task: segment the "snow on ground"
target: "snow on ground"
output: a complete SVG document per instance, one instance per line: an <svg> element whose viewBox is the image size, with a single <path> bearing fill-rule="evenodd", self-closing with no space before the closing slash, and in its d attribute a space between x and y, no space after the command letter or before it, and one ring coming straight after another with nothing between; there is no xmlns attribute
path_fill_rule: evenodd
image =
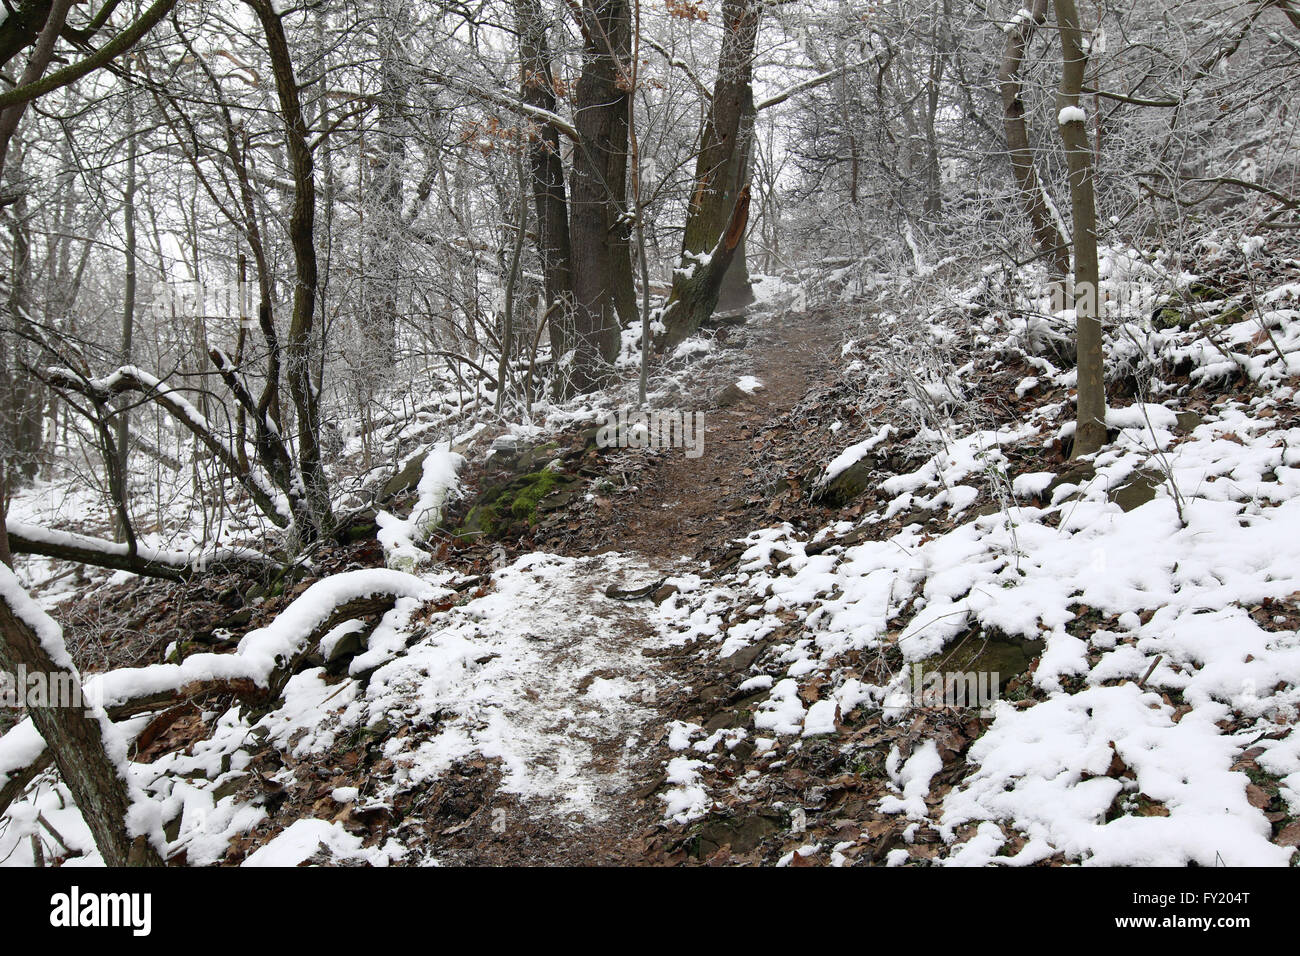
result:
<svg viewBox="0 0 1300 956"><path fill-rule="evenodd" d="M1246 791L1252 779L1234 766L1249 747L1259 768L1276 780L1290 818L1300 816L1300 743L1291 731L1300 715L1300 641L1292 617L1261 618L1260 608L1294 606L1300 593L1300 430L1283 422L1297 395L1287 380L1300 357L1296 310L1279 310L1220 328L1220 349L1200 348L1195 333L1164 333L1159 348L1192 362L1194 384L1226 361L1262 387L1254 399L1221 401L1179 435L1172 389L1154 381L1151 390L1172 395L1165 403L1121 404L1107 418L1119 435L1093 459L1094 475L1047 490L1055 475L1038 471L1009 480L1007 451L1073 433L1070 408L1044 404L1018 424L917 438L941 448L912 473L889 477L879 486L889 504L859 522L868 528L910 509L925 508L961 522L939 533L916 522L868 541L808 554L808 544L852 527L845 522L809 535L787 525L751 532L736 570L714 581L697 582L661 610L661 627L671 640L706 639L724 657L768 636L793 617L799 630L734 678L738 689L771 688L752 713L752 731L773 737L779 750L799 747L803 737L836 732L835 720L874 709L899 722L915 717L908 665L886 683L872 683L844 662L847 651L895 649L905 665L929 660L974 626L1015 639L1045 641L1027 700L996 702L991 725L969 752L970 772L933 808L925 801L940 763L931 741L917 749L903 766L891 765L894 787L878 808L932 825L947 844L941 857L952 864L1031 863L1059 853L1069 861L1109 865L1286 865L1296 851L1272 841L1272 825ZM730 782L707 774L710 757L672 758L666 816L681 822L703 816ZM1141 473L1153 488L1152 500L1126 511L1113 500L1115 491ZM838 474L889 436L886 424L838 456L827 471ZM990 514L964 515L982 487L1015 493ZM1088 611L1115 623L1081 639L1067 625ZM1133 357L1150 349L1156 332L1120 329ZM800 689L811 679L825 680L818 702L805 708ZM1025 839L1016 857L996 856L1011 831ZM679 750L693 745L700 728L677 728ZM1108 774L1116 759L1127 772Z"/></svg>
<svg viewBox="0 0 1300 956"><path fill-rule="evenodd" d="M628 791L627 767L641 752L635 739L652 716L659 683L650 660L639 653L654 634L645 605L608 599L601 591L608 582L634 588L652 577L649 569L630 558L609 554L579 559L533 553L494 574L494 591L450 612L431 635L374 674L364 698L354 706L367 724L420 727L438 721L438 733L391 738L387 755L399 766L396 788L423 786L456 762L475 756L500 759L504 776L501 789L538 807L598 822L609 813L611 798Z"/></svg>
<svg viewBox="0 0 1300 956"><path fill-rule="evenodd" d="M248 634L235 655L193 655L184 664L120 670L91 681L108 702L149 687L211 676L254 676L296 650L334 604L381 589L404 595L380 622L349 669L356 676L330 680L320 666L300 672L288 682L279 708L254 721L238 708L209 716L211 735L186 750L166 754L149 764L132 764L132 777L149 790L154 819L170 826L166 855L184 850L191 865L221 860L233 839L250 832L268 818L259 801L243 790L258 774L249 768L267 744L308 765L348 733L385 724L386 754L398 768L392 782L370 792L343 794L348 800L378 806L404 791L430 785L456 762L480 757L501 762L501 790L518 798L524 813L560 818L571 825L598 823L630 799L629 767L650 747L641 732L657 730L654 707L662 681L642 649L656 644L649 602L623 602L604 596L605 586L636 587L656 578L642 562L613 553L575 559L534 552L497 571L483 593L417 621L426 600L448 596L446 571L423 580L394 570L367 569L321 579L266 628ZM0 821L0 865L32 865L30 837L54 828L83 865L99 862L89 832L62 785L48 772ZM366 850L336 822L300 820L249 856L246 865L294 865L314 857L383 865L404 860L405 848L394 841ZM41 743L24 723L0 741L0 776L29 762ZM118 725L129 740L143 729L144 718ZM294 770L287 766L272 778L279 786L294 783ZM323 651L345 635L336 627L321 642Z"/></svg>

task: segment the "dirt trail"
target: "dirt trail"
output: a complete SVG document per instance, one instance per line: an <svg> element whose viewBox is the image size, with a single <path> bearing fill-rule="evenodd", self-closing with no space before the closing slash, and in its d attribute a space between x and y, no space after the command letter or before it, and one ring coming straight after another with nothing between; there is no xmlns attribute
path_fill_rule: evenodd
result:
<svg viewBox="0 0 1300 956"><path fill-rule="evenodd" d="M706 433L703 456L688 459L680 448L654 454L633 488L612 496L608 521L569 553L587 574L583 581L517 609L522 626L541 622L551 638L539 661L551 675L533 688L532 703L555 752L530 754L531 773L558 773L592 791L589 809L575 811L560 801L512 796L504 786L489 798L493 809L507 808L503 833L472 825L448 841L434 839L433 855L445 862L476 864L638 864L646 861L647 836L662 817L662 804L651 795L664 780L657 746L667 722L680 714L689 674L657 638L651 600L611 601L602 591L611 584L628 587L695 566L691 559L766 521L766 500L753 501L749 475L762 468L760 434L831 372L842 341L842 329L823 313L757 318L741 330L729 330L727 348L677 404L678 409L704 412ZM741 376L755 376L764 386L753 395L719 403L717 397ZM613 712L591 690L619 686L631 691ZM610 550L621 556L612 563L584 555Z"/></svg>
<svg viewBox="0 0 1300 956"><path fill-rule="evenodd" d="M661 452L644 472L635 490L616 496L609 519L596 537L593 550L614 550L669 560L695 555L735 529L766 504L748 501L746 469L761 469L761 446L755 439L765 425L797 404L814 384L828 376L843 341L843 328L825 312L759 316L732 338L741 340L677 404L682 411L703 411L705 426L703 455L689 459L681 448ZM719 405L719 393L743 375L755 376L764 386L752 395Z"/></svg>

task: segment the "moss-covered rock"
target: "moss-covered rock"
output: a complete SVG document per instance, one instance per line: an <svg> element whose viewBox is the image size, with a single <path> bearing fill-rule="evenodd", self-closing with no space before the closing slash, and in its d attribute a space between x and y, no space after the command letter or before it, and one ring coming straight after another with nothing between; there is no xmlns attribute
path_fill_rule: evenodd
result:
<svg viewBox="0 0 1300 956"><path fill-rule="evenodd" d="M576 483L576 479L552 468L543 468L510 479L487 488L479 497L468 513L463 524L455 533L458 538L469 539L482 537L495 538L505 536L515 526L534 527L539 511L548 510L542 505L550 496L567 491Z"/></svg>
<svg viewBox="0 0 1300 956"><path fill-rule="evenodd" d="M997 631L972 631L934 656L920 662L921 673L988 673L997 675L999 694L1004 693L1010 680L1026 673L1033 662L1043 651L1046 643L1042 640L1029 640L1004 634Z"/></svg>
<svg viewBox="0 0 1300 956"><path fill-rule="evenodd" d="M1108 498L1119 505L1124 512L1129 512L1154 499L1158 488L1163 484L1163 478L1159 475L1148 472L1138 472L1123 484L1108 492Z"/></svg>

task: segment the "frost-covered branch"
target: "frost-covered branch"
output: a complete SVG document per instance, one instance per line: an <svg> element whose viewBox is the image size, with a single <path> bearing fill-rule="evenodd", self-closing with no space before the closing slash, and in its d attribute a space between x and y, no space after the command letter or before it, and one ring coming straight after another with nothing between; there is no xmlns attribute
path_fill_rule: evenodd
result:
<svg viewBox="0 0 1300 956"><path fill-rule="evenodd" d="M54 530L8 520L6 525L11 551L16 554L30 554L168 580L185 581L199 574L238 569L265 571L281 568L280 562L255 550L237 547L187 551L159 549L137 544L133 552L128 544L110 541L75 533Z"/></svg>

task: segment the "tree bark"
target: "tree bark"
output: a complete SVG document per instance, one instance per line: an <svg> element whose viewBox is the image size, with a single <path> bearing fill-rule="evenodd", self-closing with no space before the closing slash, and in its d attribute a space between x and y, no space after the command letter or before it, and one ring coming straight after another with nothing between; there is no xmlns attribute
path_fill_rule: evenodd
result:
<svg viewBox="0 0 1300 956"><path fill-rule="evenodd" d="M628 256L626 241L620 246L616 235L625 197L628 141L627 78L623 68L629 56L630 18L627 0L583 0L576 12L583 38L583 67L576 91L575 125L579 134L571 176L570 230L573 258L574 317L570 347L573 354L567 392L584 393L600 387L609 379L620 345L616 284L631 276L629 260L625 271L616 260L617 250Z"/></svg>
<svg viewBox="0 0 1300 956"><path fill-rule="evenodd" d="M723 279L743 235L737 235L733 244L719 243L720 236L734 224L741 194L747 218L749 154L755 108L752 92L753 61L761 10L759 0L725 0L723 7L723 36L717 78L696 164L695 183L685 225L682 266L676 271L665 317L665 344L671 348L695 332L716 308ZM693 258L716 248L723 248L726 262L710 261L706 267L693 267Z"/></svg>
<svg viewBox="0 0 1300 956"><path fill-rule="evenodd" d="M1080 102L1087 60L1082 43L1082 33L1075 0L1054 0L1063 53L1063 72L1057 100L1059 128L1068 160L1074 240L1074 303L1077 325L1077 415L1072 457L1095 453L1106 441L1106 405L1097 241L1097 230L1091 148Z"/></svg>
<svg viewBox="0 0 1300 956"><path fill-rule="evenodd" d="M66 654L61 629L22 592L12 572L0 567L0 664L10 671L45 675L50 687L65 689L71 700L50 702L50 706L28 706L30 717L51 751L55 763L108 866L162 866L162 859L143 836L132 840L126 823L129 804L127 786L105 748L104 725L108 718L98 706L93 713L82 695L80 679Z"/></svg>
<svg viewBox="0 0 1300 956"><path fill-rule="evenodd" d="M681 328L692 320L696 328L702 320L712 314L718 301L723 278L736 254L748 222L750 187L745 185L737 197L728 226L708 255L707 263L678 271L663 318L668 329ZM678 323L677 318L679 314L695 317L686 323Z"/></svg>
<svg viewBox="0 0 1300 956"><path fill-rule="evenodd" d="M267 0L247 0L258 18L266 38L286 139L286 145L294 188L288 230L295 261L295 286L289 331L285 347L285 376L298 419L298 466L303 482L310 521L299 532L311 539L330 533L333 524L328 485L323 466L320 442L320 396L311 376L311 353L318 271L314 239L315 202L314 159L282 17Z"/></svg>
<svg viewBox="0 0 1300 956"><path fill-rule="evenodd" d="M28 527L6 522L6 536L12 553L36 555L160 579L183 582L205 573L217 574L231 570L253 573L277 570L282 566L272 558L249 552L219 553L182 558L168 554L164 560L133 552L124 544L78 535L64 534L54 541Z"/></svg>
<svg viewBox="0 0 1300 956"><path fill-rule="evenodd" d="M559 131L551 124L539 123L530 131L528 153L532 195L537 223L536 242L541 265L546 309L552 310L549 330L552 355L558 359L570 349L573 337L572 312L569 303L572 294L571 249L565 181ZM521 98L527 106L555 113L557 105L546 21L538 0L515 0L516 19L520 37ZM557 302L564 304L554 309Z"/></svg>
<svg viewBox="0 0 1300 956"><path fill-rule="evenodd" d="M1035 0L1027 18L1021 12L1008 31L999 77L1003 109L1003 126L1007 142L1008 152L1021 204L1029 220L1036 249L1046 260L1052 279L1063 279L1069 271L1069 243L1058 227L1047 204L1044 188L1038 175L1026 121L1021 72L1028 44L1036 28L1046 21L1048 0Z"/></svg>

